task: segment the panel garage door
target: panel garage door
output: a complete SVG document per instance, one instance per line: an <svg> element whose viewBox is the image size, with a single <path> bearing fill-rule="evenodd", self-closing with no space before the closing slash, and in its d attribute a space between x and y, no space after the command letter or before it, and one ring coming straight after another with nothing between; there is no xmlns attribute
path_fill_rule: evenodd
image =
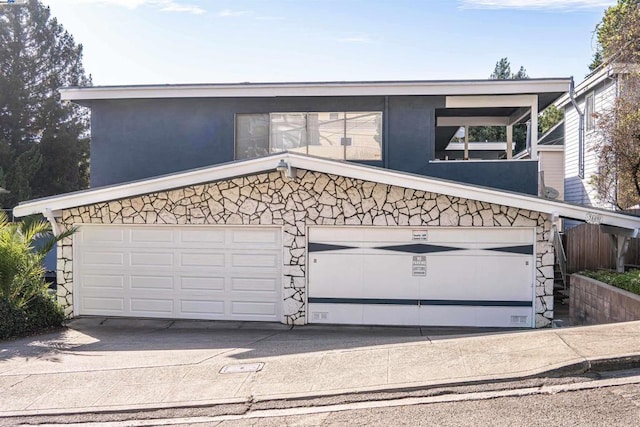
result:
<svg viewBox="0 0 640 427"><path fill-rule="evenodd" d="M349 228L318 227L309 229L309 322L353 324L509 327L533 327L533 302L535 274L534 228L433 228L417 229L369 227Z"/></svg>
<svg viewBox="0 0 640 427"><path fill-rule="evenodd" d="M282 248L280 240L281 233L278 228L244 227L171 226L83 225L74 236L74 300L76 315L93 315L197 319L216 319L262 321L280 321L281 256Z"/></svg>

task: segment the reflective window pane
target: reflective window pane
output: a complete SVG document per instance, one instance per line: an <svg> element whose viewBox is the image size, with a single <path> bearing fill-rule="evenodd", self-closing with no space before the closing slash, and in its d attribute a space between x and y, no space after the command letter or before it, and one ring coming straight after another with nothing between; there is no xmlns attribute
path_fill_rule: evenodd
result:
<svg viewBox="0 0 640 427"><path fill-rule="evenodd" d="M306 113L271 113L271 152L293 151L297 152L306 153L307 150Z"/></svg>
<svg viewBox="0 0 640 427"><path fill-rule="evenodd" d="M344 159L344 147L340 144L344 134L344 113L339 113L331 112L329 113L307 113L307 119L308 135L309 139L308 154L320 157L340 160Z"/></svg>
<svg viewBox="0 0 640 427"><path fill-rule="evenodd" d="M381 160L382 124L382 112L361 112L359 113L346 113L346 127L344 144L346 145L346 160Z"/></svg>
<svg viewBox="0 0 640 427"><path fill-rule="evenodd" d="M263 156L269 153L269 114L236 114L236 138L235 159L245 159Z"/></svg>
<svg viewBox="0 0 640 427"><path fill-rule="evenodd" d="M382 157L381 153L382 131L382 112L377 112L293 112L295 113L236 114L236 159L250 158L278 152L290 151L303 153L325 158L344 160L359 160L380 161Z"/></svg>

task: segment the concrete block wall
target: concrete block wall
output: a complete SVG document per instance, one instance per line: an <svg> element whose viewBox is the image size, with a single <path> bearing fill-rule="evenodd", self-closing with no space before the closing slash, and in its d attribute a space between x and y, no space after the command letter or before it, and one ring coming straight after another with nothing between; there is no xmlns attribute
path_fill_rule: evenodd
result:
<svg viewBox="0 0 640 427"><path fill-rule="evenodd" d="M570 301L570 319L571 325L589 325L640 320L640 296L584 276L575 274L571 276Z"/></svg>

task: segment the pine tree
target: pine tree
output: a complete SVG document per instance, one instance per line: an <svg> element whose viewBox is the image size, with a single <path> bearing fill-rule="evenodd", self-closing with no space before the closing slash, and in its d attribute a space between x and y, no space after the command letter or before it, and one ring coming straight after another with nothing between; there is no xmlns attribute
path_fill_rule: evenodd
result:
<svg viewBox="0 0 640 427"><path fill-rule="evenodd" d="M61 102L58 88L66 86L91 86L91 78L86 75L82 65L82 46L75 43L73 37L50 15L50 10L37 0L30 0L24 5L0 5L0 176L4 177L3 187L12 192L0 196L0 206L10 207L23 200L86 188L88 184L88 133L89 123L87 110L74 104Z"/></svg>

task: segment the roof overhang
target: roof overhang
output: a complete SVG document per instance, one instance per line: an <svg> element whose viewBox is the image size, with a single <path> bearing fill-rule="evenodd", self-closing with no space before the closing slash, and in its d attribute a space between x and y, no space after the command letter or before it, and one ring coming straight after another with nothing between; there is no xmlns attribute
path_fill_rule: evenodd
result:
<svg viewBox="0 0 640 427"><path fill-rule="evenodd" d="M594 71L585 77L583 81L576 85L574 89L574 97L578 98L590 91L595 87L609 78L612 78L621 74L636 73L640 70L636 64L611 64L609 65L604 65ZM563 108L570 104L571 100L568 90L562 97L558 98L554 105L558 108Z"/></svg>
<svg viewBox="0 0 640 427"><path fill-rule="evenodd" d="M402 187L407 188L535 211L586 222L603 224L637 231L640 227L640 218L615 212L549 200L519 193L509 192L451 181L411 174L385 169L285 152L260 158L234 162L203 168L112 186L98 188L20 203L13 211L16 217L45 213L49 217L58 215L65 209L109 201L242 176L274 171L281 160L287 162L291 167Z"/></svg>
<svg viewBox="0 0 640 427"><path fill-rule="evenodd" d="M202 84L148 85L120 86L67 87L60 89L61 99L84 104L95 100L170 98L208 98L231 97L302 97L325 96L376 96L417 95L490 95L559 93L555 98L569 89L570 78L549 78L547 79L501 80L455 80L433 81L383 81L361 82L320 82L286 83L248 83Z"/></svg>

